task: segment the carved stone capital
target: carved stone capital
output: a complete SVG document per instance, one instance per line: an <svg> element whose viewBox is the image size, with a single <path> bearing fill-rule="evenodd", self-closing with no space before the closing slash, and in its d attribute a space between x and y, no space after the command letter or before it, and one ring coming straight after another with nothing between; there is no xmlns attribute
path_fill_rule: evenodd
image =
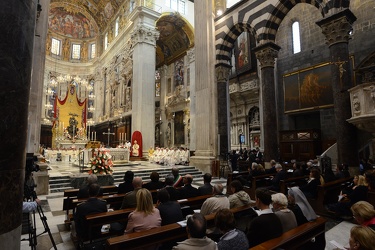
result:
<svg viewBox="0 0 375 250"><path fill-rule="evenodd" d="M156 46L156 40L157 40L159 36L159 32L157 30L147 27L138 24L133 30L131 33L131 36L132 44L135 45L139 43L146 43L151 45Z"/></svg>
<svg viewBox="0 0 375 250"><path fill-rule="evenodd" d="M348 9L328 17L315 23L321 27L322 31L326 38L326 43L330 46L337 43L348 43L349 39L351 39L350 34L349 34L352 29L352 25L356 19L353 13Z"/></svg>
<svg viewBox="0 0 375 250"><path fill-rule="evenodd" d="M220 65L215 68L216 78L217 78L217 82L227 82L229 78L230 68L227 66Z"/></svg>
<svg viewBox="0 0 375 250"><path fill-rule="evenodd" d="M280 47L274 43L270 42L259 46L255 48L254 49L256 56L260 63L261 68L270 67L272 67L273 68L275 64L275 59L277 58Z"/></svg>

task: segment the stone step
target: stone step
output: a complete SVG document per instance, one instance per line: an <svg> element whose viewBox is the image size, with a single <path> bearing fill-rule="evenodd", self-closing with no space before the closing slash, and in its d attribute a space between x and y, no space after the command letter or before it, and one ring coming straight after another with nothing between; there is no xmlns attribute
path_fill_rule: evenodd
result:
<svg viewBox="0 0 375 250"><path fill-rule="evenodd" d="M69 176L55 176L50 178L49 182L50 186L50 193L55 193L64 192L64 190L70 189L74 188L71 185L71 180ZM161 179L164 179L167 175L171 174L172 167L169 166L167 167L160 166L160 168L146 169L136 169L132 170L136 176L142 177L143 181L146 182L150 181L149 175L150 177L151 172L155 171L159 173ZM202 180L202 172L194 167L190 166L178 166L181 175L190 174L194 177L194 182ZM123 178L126 171L122 170L116 171L116 166L113 175L115 186L123 182ZM134 165L139 165L138 163Z"/></svg>

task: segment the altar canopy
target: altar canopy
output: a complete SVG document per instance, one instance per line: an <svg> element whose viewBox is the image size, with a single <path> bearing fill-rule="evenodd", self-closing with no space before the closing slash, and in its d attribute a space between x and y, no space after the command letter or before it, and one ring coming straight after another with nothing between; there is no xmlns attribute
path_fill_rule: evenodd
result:
<svg viewBox="0 0 375 250"><path fill-rule="evenodd" d="M77 90L76 86L73 81L69 86L65 97L62 101L56 97L54 104L54 119L52 135L53 135L52 142L54 148L59 147L64 143L68 145L76 143L80 143L84 145L87 141L86 129L87 111L87 101L86 97L83 101L80 101L77 95Z"/></svg>

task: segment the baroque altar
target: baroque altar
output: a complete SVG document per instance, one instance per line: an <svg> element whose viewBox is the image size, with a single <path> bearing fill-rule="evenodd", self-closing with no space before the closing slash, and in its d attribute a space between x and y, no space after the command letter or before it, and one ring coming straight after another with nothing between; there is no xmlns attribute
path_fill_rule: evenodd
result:
<svg viewBox="0 0 375 250"><path fill-rule="evenodd" d="M128 148L99 148L93 149L87 148L83 150L84 164L84 165L88 165L92 156L92 150L95 150L93 151L98 152L98 150L103 151L107 151L111 156L112 162L115 164L113 165L125 163L129 162L130 152Z"/></svg>

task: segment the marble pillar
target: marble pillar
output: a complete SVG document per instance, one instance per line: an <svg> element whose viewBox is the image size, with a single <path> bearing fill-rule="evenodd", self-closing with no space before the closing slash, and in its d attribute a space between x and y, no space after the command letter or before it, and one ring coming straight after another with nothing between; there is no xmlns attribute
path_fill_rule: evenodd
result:
<svg viewBox="0 0 375 250"><path fill-rule="evenodd" d="M166 98L160 98L160 109L161 107L160 114L161 121L160 126L160 146L165 148L168 144L166 137L167 125L168 125L165 105L166 107ZM161 97L166 96L168 80L168 74L167 76L168 68L165 64L159 69L161 76Z"/></svg>
<svg viewBox="0 0 375 250"><path fill-rule="evenodd" d="M43 100L44 96L44 91L43 87L45 67L46 41L47 34L48 28L48 17L50 2L50 0L40 0L39 2L41 5L42 10L38 16L36 23L36 26L34 40L34 46L32 58L33 58L32 67L32 77L30 91L30 96L28 121L27 150L28 153L39 153L40 140L42 104L41 100Z"/></svg>
<svg viewBox="0 0 375 250"><path fill-rule="evenodd" d="M195 121L196 133L195 137L196 141L196 146L195 155L191 157L190 164L196 166L204 172L210 172L211 166L217 155L217 146L218 142L217 137L218 132L217 119L217 100L216 98L217 90L215 82L215 76L214 67L215 63L214 24L213 5L212 1L195 1L194 6L194 17L195 37L200 37L195 42L195 102L196 108Z"/></svg>
<svg viewBox="0 0 375 250"><path fill-rule="evenodd" d="M29 95L31 76L34 35L36 16L36 1L2 0L0 3L0 32L1 36L0 47L0 77L1 81L0 88L0 136L1 140L0 149L0 196L1 200L0 205L0 249L19 249L21 229L23 191L25 172L27 126Z"/></svg>
<svg viewBox="0 0 375 250"><path fill-rule="evenodd" d="M229 105L230 101L229 96L229 87L228 83L230 70L230 67L224 66L216 66L217 89L218 121L219 147L219 158L222 160L227 160L228 153L230 149L229 146L229 120L230 122L229 113Z"/></svg>
<svg viewBox="0 0 375 250"><path fill-rule="evenodd" d="M187 54L190 71L190 122L189 126L188 131L189 134L187 138L190 138L190 142L188 139L187 143L190 151L195 151L196 149L196 111L196 98L194 94L192 94L194 89L195 89L195 52L194 48L191 48L191 49L187 51Z"/></svg>
<svg viewBox="0 0 375 250"><path fill-rule="evenodd" d="M160 15L158 12L142 7L137 7L135 11L131 14L130 19L133 23L131 38L133 46L132 56L133 62L132 100L132 133L135 131L139 131L142 133L143 155L148 155L148 150L150 147L154 147L155 140L154 136L155 132L155 72L156 62L155 58L156 50L156 43L159 33L155 28L154 23Z"/></svg>
<svg viewBox="0 0 375 250"><path fill-rule="evenodd" d="M353 13L348 9L345 10L325 18L317 22L326 38L326 41L329 47L331 60L332 83L334 106L335 125L337 145L338 160L338 164L345 163L351 166L358 166L358 152L356 140L356 130L355 126L346 121L351 118L350 93L347 91L354 86L352 79L350 66L348 44L350 37L349 33L352 29L352 25L356 19Z"/></svg>
<svg viewBox="0 0 375 250"><path fill-rule="evenodd" d="M276 106L275 91L275 76L274 72L275 62L280 47L272 42L270 42L259 46L254 49L256 56L260 63L261 79L260 88L261 86L261 95L263 111L263 126L264 136L263 140L264 144L264 160L267 166L271 159L275 160L279 159L278 146L278 135Z"/></svg>

